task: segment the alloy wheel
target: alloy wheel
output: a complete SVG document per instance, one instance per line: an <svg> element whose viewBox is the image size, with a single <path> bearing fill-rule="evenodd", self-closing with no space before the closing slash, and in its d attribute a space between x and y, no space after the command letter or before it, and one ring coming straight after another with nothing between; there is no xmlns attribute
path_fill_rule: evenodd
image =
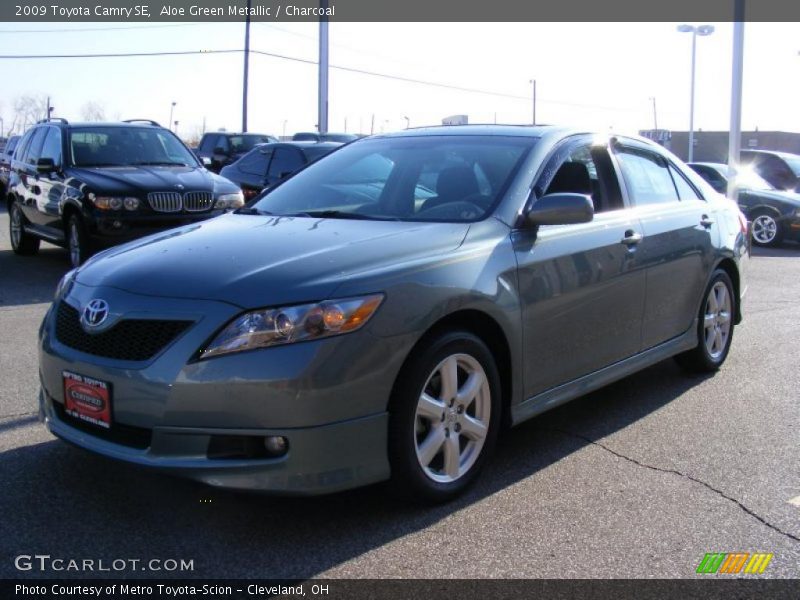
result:
<svg viewBox="0 0 800 600"><path fill-rule="evenodd" d="M13 203L10 218L10 235L13 248L17 248L20 246L22 238L23 230L22 216L19 208Z"/></svg>
<svg viewBox="0 0 800 600"><path fill-rule="evenodd" d="M713 361L718 361L725 351L730 334L732 319L732 303L728 288L723 281L717 281L711 288L707 297L704 315L704 333L706 350Z"/></svg>
<svg viewBox="0 0 800 600"><path fill-rule="evenodd" d="M488 433L491 414L491 391L486 372L476 359L466 354L453 354L442 360L429 376L417 403L414 430L416 455L420 465L428 478L439 483L455 482L470 470L479 457Z"/></svg>
<svg viewBox="0 0 800 600"><path fill-rule="evenodd" d="M765 244L773 243L778 233L778 225L776 221L772 216L764 214L756 217L753 222L753 236L758 243Z"/></svg>

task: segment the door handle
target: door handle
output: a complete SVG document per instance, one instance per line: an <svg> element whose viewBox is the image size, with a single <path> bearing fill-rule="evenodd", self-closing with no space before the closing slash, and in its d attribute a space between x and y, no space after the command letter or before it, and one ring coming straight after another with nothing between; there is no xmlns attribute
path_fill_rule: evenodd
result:
<svg viewBox="0 0 800 600"><path fill-rule="evenodd" d="M626 245L631 246L635 245L639 243L643 240L643 234L639 233L632 230L626 230L624 237L621 239L621 243Z"/></svg>
<svg viewBox="0 0 800 600"><path fill-rule="evenodd" d="M700 222L700 225L707 229L711 227L713 225L714 221L714 220L709 218L708 215L702 215Z"/></svg>

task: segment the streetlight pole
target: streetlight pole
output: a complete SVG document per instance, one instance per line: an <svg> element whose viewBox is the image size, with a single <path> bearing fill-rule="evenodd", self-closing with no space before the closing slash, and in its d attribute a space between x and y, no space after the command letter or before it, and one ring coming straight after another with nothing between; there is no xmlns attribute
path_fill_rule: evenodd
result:
<svg viewBox="0 0 800 600"><path fill-rule="evenodd" d="M657 135L658 130L657 121L656 99L655 97L651 97L650 99L651 99L653 107L654 127L654 135Z"/></svg>
<svg viewBox="0 0 800 600"><path fill-rule="evenodd" d="M690 96L689 146L688 151L688 162L693 162L694 131L694 110L695 88L696 41L698 35L703 36L711 35L714 31L714 26L710 25L690 26L692 25L682 24L677 27L678 32L687 33L692 33L691 73Z"/></svg>
<svg viewBox="0 0 800 600"><path fill-rule="evenodd" d="M247 0L247 13L245 27L243 78L242 109L242 132L246 133L248 129L248 97L249 75L250 36L250 27L251 21L250 16L251 4L251 0Z"/></svg>
<svg viewBox="0 0 800 600"><path fill-rule="evenodd" d="M731 108L729 134L728 173L728 186L727 193L728 197L736 201L737 188L735 184L734 170L740 160L741 138L741 120L742 104L743 70L744 27L745 15L744 0L735 0L734 9L734 21L733 44Z"/></svg>
<svg viewBox="0 0 800 600"><path fill-rule="evenodd" d="M171 105L169 121L169 126L172 131L174 109L176 105L176 101L172 101Z"/></svg>
<svg viewBox="0 0 800 600"><path fill-rule="evenodd" d="M406 122L406 129L409 129L410 125L410 121L409 117L405 116L403 118Z"/></svg>
<svg viewBox="0 0 800 600"><path fill-rule="evenodd" d="M537 92L536 80L534 78L528 82L532 84L532 125L536 125L537 121L536 116Z"/></svg>
<svg viewBox="0 0 800 600"><path fill-rule="evenodd" d="M328 84L329 66L328 17L323 15L327 12L328 4L328 0L320 0L320 6L323 16L320 17L319 44L318 103L318 130L320 134L328 133Z"/></svg>

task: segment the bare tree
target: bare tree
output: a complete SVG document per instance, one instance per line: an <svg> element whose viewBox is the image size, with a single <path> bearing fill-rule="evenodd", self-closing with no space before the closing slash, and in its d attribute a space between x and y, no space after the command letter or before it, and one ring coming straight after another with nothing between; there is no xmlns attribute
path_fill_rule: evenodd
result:
<svg viewBox="0 0 800 600"><path fill-rule="evenodd" d="M94 101L90 101L83 104L80 111L83 120L91 122L106 121L105 108L100 104Z"/></svg>
<svg viewBox="0 0 800 600"><path fill-rule="evenodd" d="M46 117L47 107L47 95L43 94L32 95L26 94L15 98L13 106L14 116L12 127L20 126L20 131L23 131L39 120Z"/></svg>

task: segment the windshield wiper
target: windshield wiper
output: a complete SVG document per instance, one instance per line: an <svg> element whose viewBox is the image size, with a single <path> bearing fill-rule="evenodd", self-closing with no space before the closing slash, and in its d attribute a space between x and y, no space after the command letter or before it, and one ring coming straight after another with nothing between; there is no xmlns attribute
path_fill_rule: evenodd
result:
<svg viewBox="0 0 800 600"><path fill-rule="evenodd" d="M342 219L365 220L399 220L397 217L372 215L336 210L321 210L317 211L307 211L289 214L285 216L298 217L323 218Z"/></svg>
<svg viewBox="0 0 800 600"><path fill-rule="evenodd" d="M190 166L185 163L181 162L169 161L147 161L143 162L130 163L134 166Z"/></svg>

